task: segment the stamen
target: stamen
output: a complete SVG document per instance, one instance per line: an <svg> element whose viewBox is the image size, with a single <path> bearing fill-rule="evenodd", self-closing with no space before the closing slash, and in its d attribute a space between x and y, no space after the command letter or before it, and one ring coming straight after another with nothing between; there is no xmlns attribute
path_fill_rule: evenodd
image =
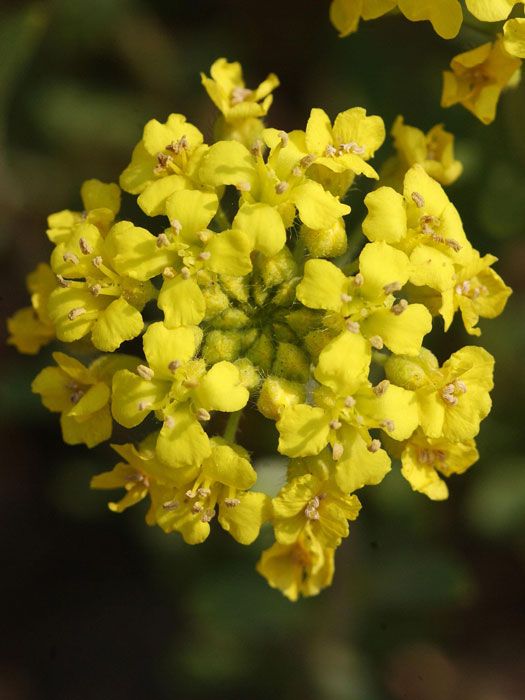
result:
<svg viewBox="0 0 525 700"><path fill-rule="evenodd" d="M97 256L93 258L91 262L94 267L99 268L103 263L102 257L101 256Z"/></svg>
<svg viewBox="0 0 525 700"><path fill-rule="evenodd" d="M211 521L215 516L216 515L215 510L211 509L207 509L205 513L203 514L201 518L201 522L206 523Z"/></svg>
<svg viewBox="0 0 525 700"><path fill-rule="evenodd" d="M207 410L203 408L199 408L196 414L197 420L200 421L208 421L212 418L210 414Z"/></svg>
<svg viewBox="0 0 525 700"><path fill-rule="evenodd" d="M324 153L325 157L335 157L337 153L337 149L332 145L328 144L325 149Z"/></svg>
<svg viewBox="0 0 525 700"><path fill-rule="evenodd" d="M447 245L452 248L455 252L459 252L461 250L462 246L454 239L450 238L446 238L444 241L446 245Z"/></svg>
<svg viewBox="0 0 525 700"><path fill-rule="evenodd" d="M197 255L198 259L205 261L210 259L211 255L212 254L208 251L202 251L198 256Z"/></svg>
<svg viewBox="0 0 525 700"><path fill-rule="evenodd" d="M305 170L315 161L316 157L316 155L312 153L311 153L306 156L303 157L300 161L300 167Z"/></svg>
<svg viewBox="0 0 525 700"><path fill-rule="evenodd" d="M84 391L80 390L82 389L77 389L70 395L70 399L71 403L76 404L77 404L84 395Z"/></svg>
<svg viewBox="0 0 525 700"><path fill-rule="evenodd" d="M390 384L389 380L385 379L381 381L373 388L373 390L374 394L379 397L380 396L384 394L387 390Z"/></svg>
<svg viewBox="0 0 525 700"><path fill-rule="evenodd" d="M145 365L141 364L139 364L136 369L137 373L145 380L147 381L151 381L153 379L154 375L154 371L150 368Z"/></svg>
<svg viewBox="0 0 525 700"><path fill-rule="evenodd" d="M137 403L137 410L142 412L143 411L149 410L153 404L149 401L143 400ZM167 418L166 421L166 425L168 421L168 419Z"/></svg>
<svg viewBox="0 0 525 700"><path fill-rule="evenodd" d="M187 379L183 384L184 387L191 389L198 387L200 383L198 380L192 379Z"/></svg>
<svg viewBox="0 0 525 700"><path fill-rule="evenodd" d="M279 131L281 132L278 132L278 136L280 139L282 149L283 148L287 146L289 138L287 133L283 131Z"/></svg>
<svg viewBox="0 0 525 700"><path fill-rule="evenodd" d="M343 303L347 303L351 302L353 298L352 296L345 293L340 294L340 298Z"/></svg>
<svg viewBox="0 0 525 700"><path fill-rule="evenodd" d="M371 444L367 446L368 451L372 453L374 453L378 452L381 448L381 444L380 440L376 439L372 439Z"/></svg>
<svg viewBox="0 0 525 700"><path fill-rule="evenodd" d="M303 174L303 172L300 167L296 166L295 166L292 171L293 178L294 177L298 178L301 177Z"/></svg>
<svg viewBox="0 0 525 700"><path fill-rule="evenodd" d="M386 295L389 295L396 291L400 291L402 288L401 282L395 281L393 282L383 286L384 291Z"/></svg>
<svg viewBox="0 0 525 700"><path fill-rule="evenodd" d="M456 383L456 387L463 393L465 393L467 392L467 388L464 382L460 380L456 380L455 385Z"/></svg>
<svg viewBox="0 0 525 700"><path fill-rule="evenodd" d="M342 425L340 421L335 419L334 419L330 421L329 426L332 430L338 430L340 429Z"/></svg>
<svg viewBox="0 0 525 700"><path fill-rule="evenodd" d="M402 313L407 309L408 305L408 301L405 299L400 299L399 302L391 307L390 311L396 315L400 315Z"/></svg>
<svg viewBox="0 0 525 700"><path fill-rule="evenodd" d="M250 150L251 155L255 156L256 157L261 156L263 144L261 140L256 140L253 144L251 149Z"/></svg>
<svg viewBox="0 0 525 700"><path fill-rule="evenodd" d="M237 189L241 191L248 192L251 190L251 184L247 181L242 181L237 184Z"/></svg>
<svg viewBox="0 0 525 700"><path fill-rule="evenodd" d="M72 282L69 280L64 279L63 275L57 274L56 279L60 287L65 288L67 288L71 286Z"/></svg>
<svg viewBox="0 0 525 700"><path fill-rule="evenodd" d="M353 282L354 286L358 287L362 286L364 282L364 278L362 274L360 273L359 273L353 278Z"/></svg>
<svg viewBox="0 0 525 700"><path fill-rule="evenodd" d="M172 417L174 416L168 416L165 418L164 425L167 429L171 429L175 427L175 419Z"/></svg>
<svg viewBox="0 0 525 700"><path fill-rule="evenodd" d="M186 280L190 278L190 271L187 267L183 266L181 270L181 275L184 280Z"/></svg>
<svg viewBox="0 0 525 700"><path fill-rule="evenodd" d="M360 330L360 326L358 322L349 320L345 323L347 330L353 333L359 333Z"/></svg>
<svg viewBox="0 0 525 700"><path fill-rule="evenodd" d="M170 266L166 266L168 267L165 267L162 273L163 277L167 279L173 279L176 275L174 268Z"/></svg>
<svg viewBox="0 0 525 700"><path fill-rule="evenodd" d="M332 452L332 456L334 461L338 461L342 456L344 451L344 448L342 444L338 442L337 442L333 444Z"/></svg>
<svg viewBox="0 0 525 700"><path fill-rule="evenodd" d="M196 514L201 512L205 509L199 501L196 501L193 505L191 509L191 513L194 514Z"/></svg>
<svg viewBox="0 0 525 700"><path fill-rule="evenodd" d="M385 430L389 432L393 432L395 429L395 424L393 420L389 419L384 420L380 422L380 427L385 429Z"/></svg>
<svg viewBox="0 0 525 700"><path fill-rule="evenodd" d="M289 187L289 184L285 181L280 181L275 187L275 192L279 195L283 194Z"/></svg>
<svg viewBox="0 0 525 700"><path fill-rule="evenodd" d="M174 374L178 368L182 366L182 362L180 360L176 359L170 362L168 366L169 371Z"/></svg>
<svg viewBox="0 0 525 700"><path fill-rule="evenodd" d="M164 502L162 505L163 509L169 511L174 511L180 506L179 501L175 500L171 500L171 501Z"/></svg>
<svg viewBox="0 0 525 700"><path fill-rule="evenodd" d="M182 225L178 219L174 219L170 221L170 225L174 235L179 235L182 229Z"/></svg>
<svg viewBox="0 0 525 700"><path fill-rule="evenodd" d="M383 349L384 345L383 339L378 335L374 335L369 338L370 343L375 349L379 350Z"/></svg>
<svg viewBox="0 0 525 700"><path fill-rule="evenodd" d="M240 500L236 498L225 498L223 502L228 508L232 508L237 506L240 504Z"/></svg>
<svg viewBox="0 0 525 700"><path fill-rule="evenodd" d="M251 95L252 95L253 91L244 87L238 86L233 88L230 99L230 104L232 107L243 102Z"/></svg>
<svg viewBox="0 0 525 700"><path fill-rule="evenodd" d="M156 244L158 248L164 247L168 247L170 244L169 240L166 234L162 233L157 236Z"/></svg>
<svg viewBox="0 0 525 700"><path fill-rule="evenodd" d="M74 254L70 252L66 252L63 256L64 263L65 262L70 262L75 265L78 265L79 263L78 257Z"/></svg>
<svg viewBox="0 0 525 700"><path fill-rule="evenodd" d="M68 314L68 318L71 322L77 318L86 313L86 309L83 307L78 307L70 310Z"/></svg>
<svg viewBox="0 0 525 700"><path fill-rule="evenodd" d="M425 200L421 194L417 192L413 191L411 195L412 199L418 208L421 208L425 206Z"/></svg>
<svg viewBox="0 0 525 700"><path fill-rule="evenodd" d="M201 230L196 233L197 238L204 244L208 243L212 236L211 232L207 230Z"/></svg>
<svg viewBox="0 0 525 700"><path fill-rule="evenodd" d="M81 237L78 242L82 254L87 255L91 254L93 252L91 247L86 238L82 237Z"/></svg>
<svg viewBox="0 0 525 700"><path fill-rule="evenodd" d="M190 490L186 491L185 495L188 499L192 499L196 497L197 493Z"/></svg>
<svg viewBox="0 0 525 700"><path fill-rule="evenodd" d="M99 283L95 283L92 287L89 288L90 293L94 296L98 296L100 293L102 289L102 287Z"/></svg>
<svg viewBox="0 0 525 700"><path fill-rule="evenodd" d="M356 405L356 401L353 397L349 395L348 397L347 395L344 401L344 405L348 408L352 408Z"/></svg>
<svg viewBox="0 0 525 700"><path fill-rule="evenodd" d="M211 491L209 488L207 488L201 487L197 489L197 493L203 498L205 498L210 495Z"/></svg>

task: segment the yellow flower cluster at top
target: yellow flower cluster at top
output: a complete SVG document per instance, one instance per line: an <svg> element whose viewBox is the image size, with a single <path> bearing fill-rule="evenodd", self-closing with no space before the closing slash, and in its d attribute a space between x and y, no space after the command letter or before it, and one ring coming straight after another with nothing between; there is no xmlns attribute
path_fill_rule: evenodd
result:
<svg viewBox="0 0 525 700"><path fill-rule="evenodd" d="M500 22L505 20L502 33L480 46L455 56L450 63L451 71L444 71L441 107L448 107L460 103L487 125L495 119L497 103L501 93L506 88L516 86L520 79L522 59L525 59L525 17L508 18L516 5L525 6L525 0L466 0L466 5L473 17L483 22ZM401 13L408 19L413 22L428 20L437 34L445 39L452 39L458 35L464 20L463 11L459 0L433 0L429 3L418 0L332 0L330 7L330 19L342 38L358 30L359 21L375 19L393 10ZM483 32L483 24L475 27Z"/></svg>
<svg viewBox="0 0 525 700"><path fill-rule="evenodd" d="M426 134L398 118L392 131L398 155L384 165L384 183L365 196L368 213L361 226L366 240L357 259L348 256L345 217L351 209L343 200L355 177L380 178L370 162L386 137L383 120L355 106L330 119L322 109L313 109L304 130L281 131L262 124L279 80L271 74L255 91L244 86L240 65L220 58L201 81L221 113L213 145L182 114L171 114L165 123L149 120L118 185L89 180L81 188L83 212L63 211L49 216L47 235L54 247L48 264L42 262L28 278L32 305L9 318L10 343L29 354L56 340L69 345L69 353L53 351L54 364L43 369L31 385L49 411L58 412L64 441L91 447L111 438L114 422L130 430L129 443L111 445L121 458L114 468L92 478L93 488L125 490L124 498L109 505L117 513L148 497L147 524L179 532L188 544L204 542L214 518L241 544L253 543L265 521L273 525L276 542L262 554L257 570L292 600L317 593L332 581L335 552L360 510L357 490L380 482L391 469L391 458L401 458L402 473L414 489L435 500L448 497L444 477L464 471L478 459L474 439L491 406L493 359L480 345L463 346L441 365L422 342L440 315L446 331L459 310L468 334L479 336L478 318L495 318L503 309L510 291L492 268L495 257L478 253L467 239L460 216L442 187L459 177L462 165L454 159L453 136L437 125ZM274 498L256 489L257 474L236 436L240 413L247 407L274 422L279 434L278 452L290 458L285 485ZM151 221L148 229L118 218L122 190L131 194Z"/></svg>

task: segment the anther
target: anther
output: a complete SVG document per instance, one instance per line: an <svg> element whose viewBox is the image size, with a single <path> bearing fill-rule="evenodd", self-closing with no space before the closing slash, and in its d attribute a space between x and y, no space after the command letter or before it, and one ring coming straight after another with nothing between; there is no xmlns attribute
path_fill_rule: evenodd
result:
<svg viewBox="0 0 525 700"><path fill-rule="evenodd" d="M342 444L338 442L334 443L334 444L332 448L332 456L334 461L338 461L342 457L344 450L344 448Z"/></svg>
<svg viewBox="0 0 525 700"><path fill-rule="evenodd" d="M253 92L251 89L245 88L240 86L236 86L238 87L233 88L230 99L230 105L234 106L241 103L247 99Z"/></svg>
<svg viewBox="0 0 525 700"><path fill-rule="evenodd" d="M338 430L340 429L342 425L340 421L335 419L334 419L330 421L329 426L332 430Z"/></svg>
<svg viewBox="0 0 525 700"><path fill-rule="evenodd" d="M198 380L192 379L187 379L183 384L183 386L189 389L193 389L199 386L200 382Z"/></svg>
<svg viewBox="0 0 525 700"><path fill-rule="evenodd" d="M352 321L350 320L345 323L347 330L353 333L359 333L360 329L360 326L358 322Z"/></svg>
<svg viewBox="0 0 525 700"><path fill-rule="evenodd" d="M459 252L461 250L462 246L454 239L450 238L446 238L444 241L446 245L447 245L452 248L455 252Z"/></svg>
<svg viewBox="0 0 525 700"><path fill-rule="evenodd" d="M102 290L102 286L98 283L93 284L89 289L90 293L94 296L98 296Z"/></svg>
<svg viewBox="0 0 525 700"><path fill-rule="evenodd" d="M411 195L412 199L418 208L421 208L425 206L425 201L423 197L420 193L414 191Z"/></svg>
<svg viewBox="0 0 525 700"><path fill-rule="evenodd" d="M383 349L384 345L383 339L378 335L374 335L369 338L370 343L375 349L379 350Z"/></svg>
<svg viewBox="0 0 525 700"><path fill-rule="evenodd" d="M360 273L359 273L353 278L353 282L354 286L358 287L362 286L364 282L364 278L362 274Z"/></svg>
<svg viewBox="0 0 525 700"><path fill-rule="evenodd" d="M187 267L183 267L181 270L181 275L184 280L186 280L190 278L190 271Z"/></svg>
<svg viewBox="0 0 525 700"><path fill-rule="evenodd" d="M197 493L198 492L194 492L190 490L186 491L185 494L186 498L190 499L194 499L196 497Z"/></svg>
<svg viewBox="0 0 525 700"><path fill-rule="evenodd" d="M67 288L71 286L71 281L69 280L64 279L63 275L57 274L56 279L60 287L65 288Z"/></svg>
<svg viewBox="0 0 525 700"><path fill-rule="evenodd" d="M300 167L296 166L292 169L292 176L298 178L302 176L303 172Z"/></svg>
<svg viewBox="0 0 525 700"><path fill-rule="evenodd" d="M276 194L280 195L284 193L289 187L289 184L285 181L281 181L275 186L275 190Z"/></svg>
<svg viewBox="0 0 525 700"><path fill-rule="evenodd" d="M400 299L398 303L392 306L390 310L396 315L400 315L402 313L407 309L408 305L408 301L405 299Z"/></svg>
<svg viewBox="0 0 525 700"><path fill-rule="evenodd" d="M163 509L167 511L172 511L176 510L179 506L179 501L175 500L171 500L171 501L164 502L162 505Z"/></svg>
<svg viewBox="0 0 525 700"><path fill-rule="evenodd" d="M356 405L356 401L353 397L349 395L348 397L347 395L344 401L344 405L348 408L352 408Z"/></svg>
<svg viewBox="0 0 525 700"><path fill-rule="evenodd" d="M151 381L153 379L154 375L154 371L150 368L145 365L141 364L139 364L136 369L137 373L145 380L147 381Z"/></svg>
<svg viewBox="0 0 525 700"><path fill-rule="evenodd" d="M324 153L325 157L332 157L336 156L337 152L337 149L332 145L328 144L325 149Z"/></svg>
<svg viewBox="0 0 525 700"><path fill-rule="evenodd" d="M215 516L215 510L211 509L207 509L201 518L201 522L206 523L211 521Z"/></svg>
<svg viewBox="0 0 525 700"><path fill-rule="evenodd" d="M197 411L196 416L198 421L208 421L212 418L210 414L207 410L203 408L199 408Z"/></svg>
<svg viewBox="0 0 525 700"><path fill-rule="evenodd" d="M365 146L363 145L359 145L353 142L349 144L349 151L357 155L362 155L365 151Z"/></svg>
<svg viewBox="0 0 525 700"><path fill-rule="evenodd" d="M205 498L210 495L211 491L209 488L201 487L197 489L197 493L203 498Z"/></svg>
<svg viewBox="0 0 525 700"><path fill-rule="evenodd" d="M256 140L253 144L251 149L250 150L251 155L255 156L256 157L261 155L262 151L263 144L261 140Z"/></svg>
<svg viewBox="0 0 525 700"><path fill-rule="evenodd" d="M398 281L394 281L394 282L387 284L383 286L383 289L386 295L389 295L396 291L401 291L402 287L401 283Z"/></svg>
<svg viewBox="0 0 525 700"><path fill-rule="evenodd" d="M172 416L168 416L165 418L164 425L165 427L170 430L175 427L175 420Z"/></svg>
<svg viewBox="0 0 525 700"><path fill-rule="evenodd" d="M347 303L351 302L353 297L352 296L345 293L340 294L340 298L343 303Z"/></svg>
<svg viewBox="0 0 525 700"><path fill-rule="evenodd" d="M288 135L285 131L281 131L277 133L281 143L281 147L285 148L288 144Z"/></svg>
<svg viewBox="0 0 525 700"><path fill-rule="evenodd" d="M389 380L385 379L381 381L373 388L373 391L376 396L380 396L384 394L387 390L390 384Z"/></svg>
<svg viewBox="0 0 525 700"><path fill-rule="evenodd" d="M199 501L196 501L193 505L191 509L191 513L194 514L196 514L201 512L205 509Z"/></svg>
<svg viewBox="0 0 525 700"><path fill-rule="evenodd" d="M84 391L78 389L71 393L70 398L71 403L76 404L77 404L84 395Z"/></svg>
<svg viewBox="0 0 525 700"><path fill-rule="evenodd" d="M240 504L240 500L235 498L225 498L223 502L228 508L232 508L237 506Z"/></svg>
<svg viewBox="0 0 525 700"><path fill-rule="evenodd" d="M168 238L166 234L162 233L157 236L156 244L158 248L164 247L168 247L170 243Z"/></svg>
<svg viewBox="0 0 525 700"><path fill-rule="evenodd" d="M75 265L78 265L79 263L78 257L74 254L70 252L66 252L63 256L64 263L65 262L69 262Z"/></svg>
<svg viewBox="0 0 525 700"><path fill-rule="evenodd" d="M137 410L141 412L145 411L150 409L152 405L150 401L143 400L137 403ZM166 425L168 421L168 419L167 418L166 421Z"/></svg>
<svg viewBox="0 0 525 700"><path fill-rule="evenodd" d="M163 277L167 279L173 279L175 276L175 271L172 267L168 266L166 267L165 267L162 273Z"/></svg>
<svg viewBox="0 0 525 700"><path fill-rule="evenodd" d="M101 256L95 256L91 261L93 266L97 268L101 268L99 267L103 264L103 260Z"/></svg>
<svg viewBox="0 0 525 700"><path fill-rule="evenodd" d="M393 432L395 429L395 424L393 420L389 419L384 420L380 422L380 427L385 429L385 430L389 432Z"/></svg>
<svg viewBox="0 0 525 700"><path fill-rule="evenodd" d="M205 260L209 260L211 256L211 253L208 251L203 251L198 256L197 255L198 259L205 261Z"/></svg>
<svg viewBox="0 0 525 700"><path fill-rule="evenodd" d="M251 184L247 181L242 181L237 184L237 189L241 191L248 192L251 190Z"/></svg>
<svg viewBox="0 0 525 700"><path fill-rule="evenodd" d="M381 443L379 439L372 439L371 444L367 446L368 451L372 453L374 453L378 452L381 448Z"/></svg>
<svg viewBox="0 0 525 700"><path fill-rule="evenodd" d="M81 237L78 242L80 250L81 250L82 254L87 255L91 254L92 253L92 249L86 238L82 237Z"/></svg>
<svg viewBox="0 0 525 700"><path fill-rule="evenodd" d="M173 360L169 363L168 368L171 373L175 373L178 368L182 366L182 362L180 360L176 359L174 360Z"/></svg>
<svg viewBox="0 0 525 700"><path fill-rule="evenodd" d="M460 380L456 380L455 385L456 383L456 387L463 393L465 393L467 392L467 388L464 382Z"/></svg>
<svg viewBox="0 0 525 700"><path fill-rule="evenodd" d="M178 219L174 219L170 221L170 225L172 230L175 235L179 235L182 229L182 225Z"/></svg>
<svg viewBox="0 0 525 700"><path fill-rule="evenodd" d="M300 167L305 170L315 161L316 157L316 155L312 153L311 153L306 156L303 157L300 161Z"/></svg>
<svg viewBox="0 0 525 700"><path fill-rule="evenodd" d="M200 241L205 244L208 243L212 235L210 231L206 230L201 230L196 233L197 239L198 237Z"/></svg>
<svg viewBox="0 0 525 700"><path fill-rule="evenodd" d="M86 313L86 309L83 307L78 307L70 310L68 314L68 318L71 322L77 318Z"/></svg>

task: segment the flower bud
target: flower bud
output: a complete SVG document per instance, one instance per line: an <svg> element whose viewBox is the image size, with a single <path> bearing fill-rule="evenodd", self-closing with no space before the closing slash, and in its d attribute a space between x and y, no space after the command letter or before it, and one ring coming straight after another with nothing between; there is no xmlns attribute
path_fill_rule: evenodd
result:
<svg viewBox="0 0 525 700"><path fill-rule="evenodd" d="M310 372L309 368L310 364L307 355L298 347L290 343L280 342L278 346L275 360L272 369L273 373L279 376L283 376L289 379L304 382L308 381Z"/></svg>
<svg viewBox="0 0 525 700"><path fill-rule="evenodd" d="M265 379L261 389L257 404L259 411L266 417L273 420L278 420L284 407L305 402L306 394L303 385L297 382L293 382L281 377L270 376Z"/></svg>
<svg viewBox="0 0 525 700"><path fill-rule="evenodd" d="M321 230L314 230L309 228L304 225L301 228L301 236L304 243L309 252L314 258L331 257L336 257L343 254L347 248L347 239L346 230L342 219L338 219L329 229Z"/></svg>

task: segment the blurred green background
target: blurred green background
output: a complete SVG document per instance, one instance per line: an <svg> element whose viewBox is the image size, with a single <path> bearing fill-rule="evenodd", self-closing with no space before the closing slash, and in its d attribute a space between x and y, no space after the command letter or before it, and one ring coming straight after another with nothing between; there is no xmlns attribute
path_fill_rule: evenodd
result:
<svg viewBox="0 0 525 700"><path fill-rule="evenodd" d="M116 181L149 118L165 119L171 111L182 112L210 138L216 113L200 84L199 76L219 56L242 62L249 87L274 70L282 80L266 123L283 129L304 128L311 106L323 107L331 115L357 104L384 118L389 128L397 114L424 130L441 121L457 135L457 154L466 167L462 177L449 191L475 247L500 256L496 269L515 290L502 318L481 323L483 345L497 357L493 414L483 423L479 443L482 459L466 475L450 479L451 500L436 504L413 492L395 468L380 486L358 493L365 507L336 556L335 584L316 598L291 604L254 572L254 563L272 538L268 527L254 546L245 549L217 528L205 544L193 548L144 524L142 505L119 517L106 509L107 493L88 490L90 477L116 463L108 448L66 447L61 441L57 416L47 412L30 390L31 379L49 362L51 347L34 359L0 344L2 468L0 483L0 538L2 550L0 700L83 700L133 698L281 699L366 700L523 700L524 694L525 466L522 446L525 333L523 274L525 254L525 85L503 96L495 124L485 127L459 106L446 111L439 107L441 72L454 54L482 43L486 37L467 28L452 42L441 41L426 23L413 24L397 16L363 24L358 34L340 41L328 21L328 2L228 0L55 0L2 4L0 19L0 300L3 318L27 303L23 277L52 251L44 232L47 214L65 208L80 209L79 187L86 178ZM243 421L239 438L252 450L265 483L280 488L283 460L271 460L276 441L268 422L251 425ZM470 340L457 322L444 339L433 333L433 348L442 359ZM358 224L366 183L359 182L350 195L350 224ZM377 161L384 161L392 148L385 144Z"/></svg>

